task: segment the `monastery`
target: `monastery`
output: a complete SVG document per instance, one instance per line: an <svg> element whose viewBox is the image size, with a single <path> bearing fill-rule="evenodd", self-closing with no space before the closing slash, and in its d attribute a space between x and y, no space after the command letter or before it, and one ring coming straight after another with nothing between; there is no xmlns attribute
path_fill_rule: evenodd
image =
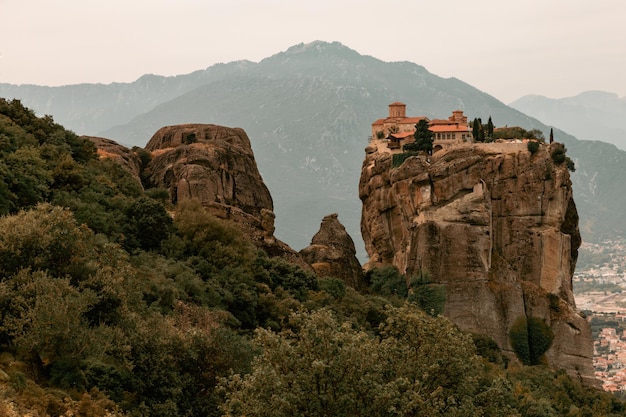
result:
<svg viewBox="0 0 626 417"><path fill-rule="evenodd" d="M389 151L393 153L402 152L402 146L407 143L414 141L415 125L422 120L428 121L429 129L433 134L433 153L450 146L467 142L473 142L472 133L469 126L467 116L464 115L462 110L455 110L448 119L435 119L431 120L426 117L406 117L406 104L399 102L395 102L389 105L389 117L376 120L372 125L372 140L378 141L380 145L386 146Z"/></svg>

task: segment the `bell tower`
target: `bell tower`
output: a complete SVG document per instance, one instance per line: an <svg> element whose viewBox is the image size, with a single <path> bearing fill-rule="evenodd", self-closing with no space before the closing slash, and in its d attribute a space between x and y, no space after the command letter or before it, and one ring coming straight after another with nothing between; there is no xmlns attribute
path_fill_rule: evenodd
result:
<svg viewBox="0 0 626 417"><path fill-rule="evenodd" d="M406 118L406 105L403 103L399 102L395 102L389 105L389 118Z"/></svg>

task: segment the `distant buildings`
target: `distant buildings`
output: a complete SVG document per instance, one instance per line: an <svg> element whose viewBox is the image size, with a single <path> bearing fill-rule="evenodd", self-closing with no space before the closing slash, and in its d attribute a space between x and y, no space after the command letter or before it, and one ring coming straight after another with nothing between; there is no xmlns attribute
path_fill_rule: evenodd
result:
<svg viewBox="0 0 626 417"><path fill-rule="evenodd" d="M594 353L593 364L597 378L603 381L603 386L604 390L614 392L618 391L622 392L626 392L626 365L626 331L623 331L618 334L616 329L607 327L602 329L594 343Z"/></svg>

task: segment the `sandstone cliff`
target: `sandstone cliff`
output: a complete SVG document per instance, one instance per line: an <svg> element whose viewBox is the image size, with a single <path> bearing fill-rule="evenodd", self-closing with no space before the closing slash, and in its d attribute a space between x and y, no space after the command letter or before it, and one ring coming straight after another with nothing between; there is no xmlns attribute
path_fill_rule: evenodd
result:
<svg viewBox="0 0 626 417"><path fill-rule="evenodd" d="M354 242L343 225L339 222L337 214L331 214L323 218L319 231L312 238L311 245L300 251L305 261L311 265L316 273L320 277L332 277L341 279L347 284L354 288L360 288L363 284L363 277L361 265L356 257L356 252Z"/></svg>
<svg viewBox="0 0 626 417"><path fill-rule="evenodd" d="M379 152L374 143L367 147L359 187L360 197L363 203L361 229L370 261L367 267L383 264L392 264L409 277L421 271L428 273L433 281L444 285L446 292L445 315L464 330L489 334L510 357L514 357L509 334L512 325L519 317L536 317L548 324L556 337L545 356L550 366L563 369L595 386L592 365L592 340L589 325L576 311L572 288L572 277L581 240L578 230L578 219L567 168L552 161L550 151L561 144L542 146L533 156L524 144L507 143L466 145L435 153L430 161L425 157L412 157L393 169L391 153Z"/></svg>

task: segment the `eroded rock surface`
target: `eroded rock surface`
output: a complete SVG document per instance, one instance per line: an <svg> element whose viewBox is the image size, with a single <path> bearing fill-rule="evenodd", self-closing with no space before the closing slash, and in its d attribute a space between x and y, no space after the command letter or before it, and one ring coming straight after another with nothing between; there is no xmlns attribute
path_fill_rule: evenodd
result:
<svg viewBox="0 0 626 417"><path fill-rule="evenodd" d="M260 219L262 209L273 211L272 198L259 173L250 144L250 140L243 129L226 127L208 124L188 124L161 128L155 133L146 146L146 150L152 153L152 160L148 167L148 177L153 185L168 189L174 202L192 198L197 199L207 206L214 204L237 207Z"/></svg>
<svg viewBox="0 0 626 417"><path fill-rule="evenodd" d="M318 276L323 277L332 277L341 279L347 284L355 288L360 288L363 284L363 279L362 268L356 256L356 252L353 240L347 232L344 226L339 222L337 214L331 214L324 217L321 223L319 231L312 238L311 245L300 251L305 261L311 265Z"/></svg>
<svg viewBox="0 0 626 417"><path fill-rule="evenodd" d="M249 138L243 129L207 124L187 124L161 128L153 136L146 146L152 157L145 174L153 186L161 187L169 190L172 202L176 203L186 199L198 199L206 209L218 218L234 222L253 242L257 247L263 250L271 257L277 256L310 270L311 268L296 251L283 242L274 237L274 215L272 198L258 170Z"/></svg>
<svg viewBox="0 0 626 417"><path fill-rule="evenodd" d="M444 284L446 289L445 315L464 330L488 334L513 358L513 351L509 338L510 326L520 317L536 317L545 321L555 334L554 342L545 356L551 366L564 369L591 385L597 385L592 368L592 339L589 325L576 311L572 288L572 277L581 240L569 174L564 164L555 164L550 155L561 144L543 145L533 156L523 143L496 143L460 146L425 157L412 157L396 168L392 168L392 155L378 151L374 144L367 148L359 187L360 197L363 203L361 229L370 260L368 268L381 264L391 264L409 276L425 270L436 283Z"/></svg>

